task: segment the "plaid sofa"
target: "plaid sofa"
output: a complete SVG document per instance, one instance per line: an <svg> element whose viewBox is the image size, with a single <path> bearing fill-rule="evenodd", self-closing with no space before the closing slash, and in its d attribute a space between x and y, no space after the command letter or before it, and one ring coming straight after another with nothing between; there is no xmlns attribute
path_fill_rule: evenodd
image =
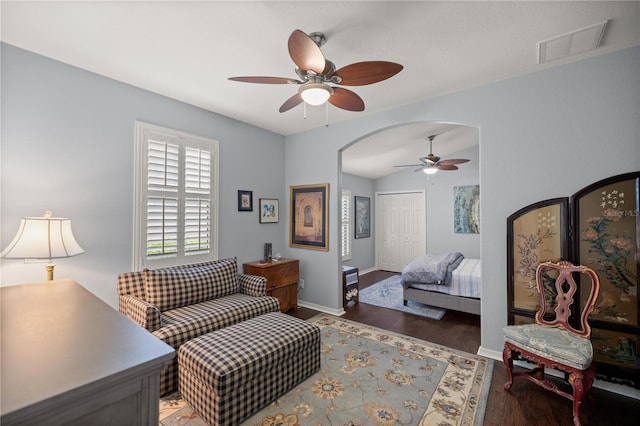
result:
<svg viewBox="0 0 640 426"><path fill-rule="evenodd" d="M266 278L238 273L236 258L152 270L146 269L142 271L122 273L118 277L119 311L126 316L177 350L184 343L194 338L266 313L280 311L280 306L277 298L266 296ZM160 395L164 395L177 389L177 360L175 357L161 373L160 388Z"/></svg>

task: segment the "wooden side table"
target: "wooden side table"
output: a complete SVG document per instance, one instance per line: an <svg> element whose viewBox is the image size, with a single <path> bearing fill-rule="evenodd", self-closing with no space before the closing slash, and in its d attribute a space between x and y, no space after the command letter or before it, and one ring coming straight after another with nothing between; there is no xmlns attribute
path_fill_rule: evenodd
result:
<svg viewBox="0 0 640 426"><path fill-rule="evenodd" d="M359 269L354 267L343 266L343 306L345 309L350 301L354 301L354 304L358 304L359 300L358 298L359 290Z"/></svg>
<svg viewBox="0 0 640 426"><path fill-rule="evenodd" d="M247 274L262 276L267 279L267 295L275 297L279 299L282 312L286 312L292 309L297 309L297 284L299 280L299 259L294 259L283 258L280 260L274 260L264 263L257 261L243 264L243 272Z"/></svg>

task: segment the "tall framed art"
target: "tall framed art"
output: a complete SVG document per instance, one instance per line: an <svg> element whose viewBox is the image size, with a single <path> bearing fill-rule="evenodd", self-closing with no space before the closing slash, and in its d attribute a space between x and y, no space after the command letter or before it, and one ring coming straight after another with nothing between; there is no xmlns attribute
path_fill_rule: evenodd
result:
<svg viewBox="0 0 640 426"><path fill-rule="evenodd" d="M370 237L370 198L362 196L355 196L355 216L354 220L355 224L355 238L358 239Z"/></svg>
<svg viewBox="0 0 640 426"><path fill-rule="evenodd" d="M479 185L470 185L466 186L454 186L454 233L473 233L478 234L480 231L480 189Z"/></svg>
<svg viewBox="0 0 640 426"><path fill-rule="evenodd" d="M290 186L290 247L329 251L328 237L328 228L329 224L328 209L329 184Z"/></svg>

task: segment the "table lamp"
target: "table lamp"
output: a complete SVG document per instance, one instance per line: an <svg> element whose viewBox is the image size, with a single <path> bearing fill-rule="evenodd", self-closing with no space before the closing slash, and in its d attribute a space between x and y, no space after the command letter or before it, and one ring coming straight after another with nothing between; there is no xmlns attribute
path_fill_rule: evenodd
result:
<svg viewBox="0 0 640 426"><path fill-rule="evenodd" d="M55 265L51 260L55 258L62 258L74 256L84 252L73 236L70 218L51 218L51 211L47 211L43 217L22 217L17 234L11 242L3 251L0 256L4 258L22 258L27 263L38 261L48 261L46 267L48 280L53 280L53 273Z"/></svg>

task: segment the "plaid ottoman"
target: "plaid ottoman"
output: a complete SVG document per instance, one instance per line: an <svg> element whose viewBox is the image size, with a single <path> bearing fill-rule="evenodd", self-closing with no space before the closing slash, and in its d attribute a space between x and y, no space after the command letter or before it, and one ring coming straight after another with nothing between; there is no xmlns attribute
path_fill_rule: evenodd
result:
<svg viewBox="0 0 640 426"><path fill-rule="evenodd" d="M193 339L180 346L178 353L178 388L183 398L211 425L236 425L244 420L318 370L320 366L320 329L313 324L279 312L273 312L256 317Z"/></svg>

